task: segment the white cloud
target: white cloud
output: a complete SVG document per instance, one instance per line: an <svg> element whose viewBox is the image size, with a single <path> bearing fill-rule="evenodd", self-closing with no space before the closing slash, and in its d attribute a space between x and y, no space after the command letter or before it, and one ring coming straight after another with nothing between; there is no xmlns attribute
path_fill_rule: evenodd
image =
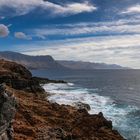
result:
<svg viewBox="0 0 140 140"><path fill-rule="evenodd" d="M19 39L31 40L32 38L24 33L22 32L15 32L14 36Z"/></svg>
<svg viewBox="0 0 140 140"><path fill-rule="evenodd" d="M0 3L0 9L5 9L3 8L7 7L11 8L15 10L15 13L12 13L13 16L13 14L16 15L23 15L28 13L36 8L40 7L42 10L51 11L52 14L55 15L63 15L72 14L76 14L84 12L91 12L97 9L95 6L86 1L87 2L80 3L72 2L74 3L69 3L61 5L53 3L48 1L40 0L1 0Z"/></svg>
<svg viewBox="0 0 140 140"><path fill-rule="evenodd" d="M91 12L97 9L96 7L87 2L81 3L73 3L67 4L64 6L62 6L50 3L51 2L47 2L48 8L49 6L51 10L52 9L54 14L76 14L84 12Z"/></svg>
<svg viewBox="0 0 140 140"><path fill-rule="evenodd" d="M127 8L126 10L121 13L126 14L130 14L133 13L131 14L136 13L140 13L140 4L137 4L137 5Z"/></svg>
<svg viewBox="0 0 140 140"><path fill-rule="evenodd" d="M8 36L8 35L10 32L8 28L8 27L3 24L0 24L0 37L4 37Z"/></svg>
<svg viewBox="0 0 140 140"><path fill-rule="evenodd" d="M107 34L140 34L140 20L135 20L129 19L131 20L122 20L111 22L105 22L93 23L89 23L71 24L66 24L56 25L51 27L49 24L49 26L41 27L36 29L30 30L30 33L37 36L43 36L43 37L51 35L55 35L70 36L82 35L91 34L102 34L100 35Z"/></svg>
<svg viewBox="0 0 140 140"><path fill-rule="evenodd" d="M45 41L39 42L37 45L33 44L27 48L23 47L24 49L20 51L22 52L31 55L52 55L55 59L64 60L78 60L94 62L102 62L109 63L109 64L113 63L136 68L140 68L140 62L139 64L140 58L140 35L132 35L134 36L128 35L121 35L123 36L119 36L99 37L92 37L76 39L71 39L59 41L53 42L55 41Z"/></svg>
<svg viewBox="0 0 140 140"><path fill-rule="evenodd" d="M46 40L44 39L46 39L45 35L39 34L35 34L37 35L32 35L39 38L40 39Z"/></svg>

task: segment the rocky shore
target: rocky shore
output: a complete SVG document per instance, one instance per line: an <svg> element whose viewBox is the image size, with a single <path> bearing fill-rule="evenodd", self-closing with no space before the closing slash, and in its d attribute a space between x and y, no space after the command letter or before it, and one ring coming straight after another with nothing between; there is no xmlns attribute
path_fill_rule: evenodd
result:
<svg viewBox="0 0 140 140"><path fill-rule="evenodd" d="M11 104L14 102L8 102L8 106L8 110L5 110L7 114L13 114L12 117L7 120L9 121L3 121L4 125L1 124L0 128L1 127L8 123L7 127L4 129L2 135L0 132L0 140L1 140L3 135L8 136L3 140L10 140L12 136L14 140L124 140L124 138L119 134L117 130L113 130L112 126L112 122L105 119L102 113L92 115L88 114L87 110L91 108L88 105L86 110L81 103L77 103L77 108L65 105L59 105L56 103L50 103L47 99L47 95L40 85L40 81L45 82L45 80L37 78L33 78L31 73L24 67L20 65L10 61L0 60L0 84L5 83L4 93L8 93L6 97L11 100L7 101L13 101L17 104ZM3 106L7 100L6 101L4 100L1 106ZM8 132L10 126L10 137ZM3 114L2 109L0 114ZM4 92L0 92L1 96L2 94ZM11 131L12 127L14 131ZM63 81L58 81L61 82Z"/></svg>

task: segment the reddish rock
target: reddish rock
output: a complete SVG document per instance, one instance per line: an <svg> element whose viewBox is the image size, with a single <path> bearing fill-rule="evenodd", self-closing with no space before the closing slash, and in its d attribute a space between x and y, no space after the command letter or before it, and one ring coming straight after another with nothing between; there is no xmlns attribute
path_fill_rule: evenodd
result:
<svg viewBox="0 0 140 140"><path fill-rule="evenodd" d="M44 91L40 86L39 82L32 79L32 75L25 67L14 62L4 60L0 60L0 83L5 83L11 87L15 89L22 90L30 91L35 92L42 92Z"/></svg>
<svg viewBox="0 0 140 140"><path fill-rule="evenodd" d="M43 140L59 139L64 140L74 140L72 139L81 140L113 140L124 140L122 136L116 131L112 130L112 124L109 120L108 122L101 113L96 115L91 115L85 110L77 110L73 107L64 105L59 105L55 103L53 103L53 104L48 101L34 95L27 96L28 93L14 90L15 95L19 101L19 109L16 116L14 125L15 131L15 140L20 140L19 136L21 135L27 137L28 137L30 132L30 138L32 135L32 139ZM22 132L18 130L22 130L23 126L26 128L27 126L27 130Z"/></svg>
<svg viewBox="0 0 140 140"><path fill-rule="evenodd" d="M2 80L9 85L6 91L14 93L18 103L18 107L17 111L13 125L14 129L14 140L125 140L117 131L112 129L112 122L105 119L102 113L94 115L90 115L85 109L77 109L73 107L66 105L59 105L56 103L51 103L47 100L43 90L37 90L42 89L39 85L39 83L33 80L31 76L31 73L22 66L12 62L1 60L0 65L1 70L0 73L0 77L7 76L6 80L8 79L13 84L9 84L5 79L1 79L0 82L2 82ZM23 90L28 89L30 90Z"/></svg>

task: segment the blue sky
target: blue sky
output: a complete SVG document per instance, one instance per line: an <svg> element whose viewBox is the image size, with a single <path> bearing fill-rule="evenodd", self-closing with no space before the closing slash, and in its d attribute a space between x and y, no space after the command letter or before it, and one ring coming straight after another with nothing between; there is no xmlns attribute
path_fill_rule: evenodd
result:
<svg viewBox="0 0 140 140"><path fill-rule="evenodd" d="M43 0L0 0L0 51L15 51L31 55L52 55L55 59L64 60L80 60L85 61L96 62L113 63L135 68L140 68L140 0L73 0L69 1L65 0Z"/></svg>

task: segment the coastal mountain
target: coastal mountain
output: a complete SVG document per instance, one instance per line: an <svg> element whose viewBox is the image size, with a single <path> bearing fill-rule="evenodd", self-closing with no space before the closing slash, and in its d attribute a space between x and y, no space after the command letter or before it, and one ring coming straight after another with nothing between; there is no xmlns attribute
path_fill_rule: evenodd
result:
<svg viewBox="0 0 140 140"><path fill-rule="evenodd" d="M75 70L81 69L79 70L85 70L102 69L126 69L123 67L118 65L112 64L99 63L95 63L79 61L58 61L53 59L52 56L48 55L40 56L31 56L15 52L7 51L3 51L5 52L0 52L0 59L3 59L13 61L23 65L29 69L57 69L64 70L68 69Z"/></svg>
<svg viewBox="0 0 140 140"><path fill-rule="evenodd" d="M50 55L40 56L31 56L15 52L7 51L3 51L5 52L0 52L0 59L3 59L13 61L23 65L29 69L67 69L64 67L53 59Z"/></svg>
<svg viewBox="0 0 140 140"><path fill-rule="evenodd" d="M113 64L98 63L85 62L81 61L57 61L58 63L68 68L70 68L76 70L80 69L81 70L86 70L101 69L124 69L126 68L119 65Z"/></svg>

